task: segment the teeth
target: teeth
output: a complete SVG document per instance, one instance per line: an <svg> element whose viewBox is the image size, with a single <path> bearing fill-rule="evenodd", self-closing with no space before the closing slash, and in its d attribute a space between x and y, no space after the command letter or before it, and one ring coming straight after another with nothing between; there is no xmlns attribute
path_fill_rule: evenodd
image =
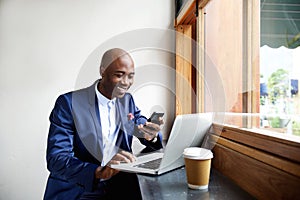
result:
<svg viewBox="0 0 300 200"><path fill-rule="evenodd" d="M126 88L123 88L118 86L117 88L121 90L126 90Z"/></svg>

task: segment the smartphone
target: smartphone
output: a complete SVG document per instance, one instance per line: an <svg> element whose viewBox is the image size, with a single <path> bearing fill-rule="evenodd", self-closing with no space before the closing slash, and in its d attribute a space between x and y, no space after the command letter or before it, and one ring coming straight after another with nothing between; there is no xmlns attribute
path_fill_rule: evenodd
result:
<svg viewBox="0 0 300 200"><path fill-rule="evenodd" d="M159 124L159 117L163 117L164 113L154 112L153 112L151 116L147 121L150 122L154 123Z"/></svg>

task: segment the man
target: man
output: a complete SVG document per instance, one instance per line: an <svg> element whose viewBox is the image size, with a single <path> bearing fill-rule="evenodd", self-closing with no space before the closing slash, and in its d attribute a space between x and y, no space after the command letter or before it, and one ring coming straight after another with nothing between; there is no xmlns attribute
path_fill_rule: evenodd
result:
<svg viewBox="0 0 300 200"><path fill-rule="evenodd" d="M132 153L131 147L133 135L137 135L142 144L146 145L148 150L157 150L162 148L162 137L160 132L160 125L164 122L161 118L159 124L148 122L146 118L140 114L140 110L136 106L132 97L127 91L133 83L134 77L134 64L130 55L126 51L116 48L106 51L103 56L100 67L100 74L102 78L98 80L90 87L59 96L51 113L50 118L50 126L48 138L47 155L47 166L50 173L47 184L44 199L64 199L68 200L79 199L115 199L121 196L126 199L141 199L141 195L138 182L136 175L118 171L114 169L110 168L110 164L117 164L121 162L133 162L135 158Z"/></svg>

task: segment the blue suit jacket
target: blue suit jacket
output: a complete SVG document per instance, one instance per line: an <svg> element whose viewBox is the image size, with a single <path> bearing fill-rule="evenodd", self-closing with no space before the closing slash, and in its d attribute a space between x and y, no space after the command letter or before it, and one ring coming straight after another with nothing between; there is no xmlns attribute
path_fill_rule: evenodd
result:
<svg viewBox="0 0 300 200"><path fill-rule="evenodd" d="M94 174L97 167L101 164L103 156L102 139L100 117L97 100L95 92L95 84L98 82L87 88L64 94L59 96L50 115L50 125L47 148L47 167L50 172L45 192L44 199L66 199L70 200L79 198L84 191L91 192L95 183ZM116 109L119 119L121 127L117 139L116 146L127 151L132 152L131 146L134 133L140 139L141 143L154 150L162 148L162 138L160 132L157 143L149 142L138 135L136 125L145 123L147 119L140 114L140 110L136 107L133 99L131 95L127 93L124 97L116 100ZM134 120L129 120L127 116L131 112L134 116Z"/></svg>

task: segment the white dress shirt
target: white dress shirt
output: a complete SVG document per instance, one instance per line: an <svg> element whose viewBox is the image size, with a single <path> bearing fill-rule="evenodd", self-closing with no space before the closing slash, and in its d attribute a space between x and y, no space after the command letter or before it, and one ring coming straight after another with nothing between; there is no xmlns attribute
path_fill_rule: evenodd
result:
<svg viewBox="0 0 300 200"><path fill-rule="evenodd" d="M98 102L98 106L100 117L102 137L102 143L103 155L102 166L105 166L117 152L118 150L117 146L115 145L116 143L117 138L119 129L119 125L116 122L116 108L115 104L116 100L115 98L111 100L107 98L99 92L97 86L99 84L96 84L95 89Z"/></svg>

